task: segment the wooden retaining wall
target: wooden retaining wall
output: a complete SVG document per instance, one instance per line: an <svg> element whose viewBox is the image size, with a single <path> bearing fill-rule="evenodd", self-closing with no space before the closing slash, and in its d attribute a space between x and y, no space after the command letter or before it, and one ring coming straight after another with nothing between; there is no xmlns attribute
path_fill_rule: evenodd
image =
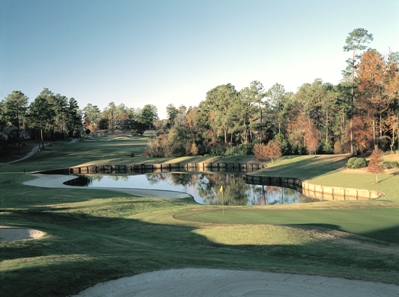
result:
<svg viewBox="0 0 399 297"><path fill-rule="evenodd" d="M382 192L364 189L360 189L337 187L333 187L311 184L300 180L295 178L278 177L260 176L250 175L246 174L245 177L246 182L252 184L280 186L289 188L294 189L300 192L304 195L310 198L314 198L322 200L366 200L370 199L379 198L385 194Z"/></svg>
<svg viewBox="0 0 399 297"><path fill-rule="evenodd" d="M334 187L317 185L306 182L302 182L302 193L307 196L312 198L316 198L326 200L365 200L383 197L385 194L379 191L363 189L337 187Z"/></svg>
<svg viewBox="0 0 399 297"><path fill-rule="evenodd" d="M245 179L246 183L250 184L269 185L285 187L290 188L297 190L301 192L302 186L302 181L298 179L294 178L281 177L261 176L245 174Z"/></svg>
<svg viewBox="0 0 399 297"><path fill-rule="evenodd" d="M204 162L200 163L177 163L155 164L147 164L143 163L123 165L93 165L73 167L69 168L69 174L85 174L108 173L133 173L156 172L170 172L175 171L202 172L206 171L229 172L251 172L265 168L265 164L251 163L227 163L221 162L207 163Z"/></svg>
<svg viewBox="0 0 399 297"><path fill-rule="evenodd" d="M143 163L123 165L93 165L74 167L68 169L69 174L94 174L98 173L109 174L137 174L153 172L213 172L251 172L263 169L267 165L256 163L236 163L214 162L203 162L199 163L177 163L155 164L147 164ZM245 174L244 178L246 182L250 184L269 185L285 187L297 190L307 197L325 200L361 200L379 198L385 194L378 191L363 189L323 186L301 181L300 179L283 177L262 176L250 174Z"/></svg>

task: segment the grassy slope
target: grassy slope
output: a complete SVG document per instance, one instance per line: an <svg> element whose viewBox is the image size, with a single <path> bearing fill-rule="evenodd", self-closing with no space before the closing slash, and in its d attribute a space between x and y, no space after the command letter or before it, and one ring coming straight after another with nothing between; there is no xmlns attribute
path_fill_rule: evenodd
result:
<svg viewBox="0 0 399 297"><path fill-rule="evenodd" d="M365 189L379 190L386 194L383 200L399 201L399 169L394 169L387 171L383 174L379 174L379 183L375 185L375 175L367 173L367 169L361 169L355 170L349 169L345 169L345 165L347 161L347 155L330 155L324 156L294 156L284 157L261 172L260 174L270 176L282 176L299 178L303 180L307 180L312 183L321 185ZM397 155L388 155L384 157L387 160L394 160Z"/></svg>
<svg viewBox="0 0 399 297"><path fill-rule="evenodd" d="M22 182L30 177L22 171L52 169L92 162L136 163L144 159L141 154L147 140L143 138L133 140L117 139L110 142L85 142L73 144L58 142L25 162L0 166L1 208L0 225L35 228L47 233L41 240L31 241L1 242L0 282L2 286L2 296L66 296L101 281L161 269L184 267L202 267L248 269L330 275L394 283L398 284L399 263L398 228L399 223L396 219L399 208L394 192L383 201L352 202L330 202L323 204L293 205L289 206L228 208L223 211L222 207L197 205L189 200L175 200L128 196L117 192L107 191L69 189L64 191L23 186ZM294 176L315 180L320 178L342 174L340 170L344 161L338 157L335 161L321 158L296 157L281 160L260 174ZM385 191L396 186L390 183L381 184ZM244 162L241 158L230 158L227 160ZM182 158L177 161L193 161L192 158ZM345 178L338 178L336 182L345 182ZM135 152L136 157L130 158L130 152ZM393 176L390 181L396 181L397 176Z"/></svg>

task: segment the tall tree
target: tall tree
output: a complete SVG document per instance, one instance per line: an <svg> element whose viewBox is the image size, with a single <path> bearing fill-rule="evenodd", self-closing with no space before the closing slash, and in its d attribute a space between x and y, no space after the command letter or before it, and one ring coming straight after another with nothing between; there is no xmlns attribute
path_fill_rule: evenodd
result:
<svg viewBox="0 0 399 297"><path fill-rule="evenodd" d="M20 151L20 134L19 132L21 124L21 121L25 114L27 109L28 97L24 95L21 91L14 91L5 97L4 102L4 113L6 118L11 124L17 128L16 131L18 147L18 154Z"/></svg>
<svg viewBox="0 0 399 297"><path fill-rule="evenodd" d="M352 58L347 60L348 68L351 72L351 80L352 84L351 93L351 102L350 107L351 105L350 120L350 138L351 154L354 155L353 144L353 107L355 99L355 94L354 90L355 86L355 69L357 60L360 56L358 52L366 49L366 44L373 40L373 36L366 30L362 28L357 28L352 31L348 36L345 42L346 43L343 48L345 52L352 51Z"/></svg>
<svg viewBox="0 0 399 297"><path fill-rule="evenodd" d="M54 106L55 114L55 122L58 127L59 127L59 131L61 134L62 139L64 139L64 129L65 123L67 119L67 111L68 101L67 97L63 96L59 94L54 95L54 99L55 108Z"/></svg>
<svg viewBox="0 0 399 297"><path fill-rule="evenodd" d="M72 97L68 100L68 104L66 110L66 125L69 132L69 134L73 134L76 130L80 130L81 127L82 129L82 113L79 109L78 103L76 99Z"/></svg>
<svg viewBox="0 0 399 297"><path fill-rule="evenodd" d="M330 128L334 138L334 152L337 153L350 152L350 135L349 138L346 132L347 122L350 116L351 83L347 81L344 81L334 87L331 95L333 103L331 107L333 112L329 117L331 119L330 124L331 122ZM346 148L347 144L348 145L347 149Z"/></svg>
<svg viewBox="0 0 399 297"><path fill-rule="evenodd" d="M110 129L111 133L114 133L115 129L115 118L116 106L114 102L110 102L103 112L103 117L108 119L108 129Z"/></svg>
<svg viewBox="0 0 399 297"><path fill-rule="evenodd" d="M55 114L54 107L52 104L54 95L49 89L45 88L35 99L30 105L28 114L31 127L37 130L40 134L39 138L41 139L42 143L42 148L44 148L44 136L43 134L46 130L51 133L51 128L55 121Z"/></svg>
<svg viewBox="0 0 399 297"><path fill-rule="evenodd" d="M234 86L229 84L218 86L207 92L206 97L206 103L208 106L212 120L210 123L210 125L216 133L217 137L222 136L225 144L228 142L228 136L229 126L233 124L229 115L232 115L228 111L230 107L238 102L238 94Z"/></svg>
<svg viewBox="0 0 399 297"><path fill-rule="evenodd" d="M246 143L251 142L256 130L259 125L258 123L260 120L259 104L256 104L254 98L254 94L250 87L246 87L240 91L239 95L241 103L238 109L241 113L242 125L242 130L241 137L243 142Z"/></svg>
<svg viewBox="0 0 399 297"><path fill-rule="evenodd" d="M4 103L3 101L0 101L0 130L2 131L4 126L5 126L7 121L6 118Z"/></svg>
<svg viewBox="0 0 399 297"><path fill-rule="evenodd" d="M89 102L82 110L85 122L85 128L89 128L92 132L99 128L99 124L101 119L101 112L97 105L93 105Z"/></svg>
<svg viewBox="0 0 399 297"><path fill-rule="evenodd" d="M373 139L374 145L377 144L377 134L380 139L383 133L383 116L388 110L390 105L388 93L387 93L385 81L386 64L382 56L378 52L374 51L367 51L362 57L361 61L357 67L357 74L359 82L359 98L364 111L370 115L372 119L373 133Z"/></svg>
<svg viewBox="0 0 399 297"><path fill-rule="evenodd" d="M127 129L128 128L130 129L132 125L133 115L133 110L126 106L126 105L122 103L117 106L116 105L115 114L115 119L118 129L123 130Z"/></svg>
<svg viewBox="0 0 399 297"><path fill-rule="evenodd" d="M266 94L267 100L271 109L272 115L276 122L277 122L278 128L278 134L282 133L281 132L281 125L284 118L284 108L286 100L286 94L284 86L278 83L276 83L268 90Z"/></svg>
<svg viewBox="0 0 399 297"><path fill-rule="evenodd" d="M167 116L167 128L171 128L174 124L175 119L177 116L179 112L179 110L172 104L168 104L166 108Z"/></svg>
<svg viewBox="0 0 399 297"><path fill-rule="evenodd" d="M250 90L252 94L252 100L253 104L257 104L259 107L259 141L262 141L263 137L263 130L265 122L264 121L264 108L266 104L267 103L262 100L266 97L266 93L264 88L262 84L258 81L252 81L250 84Z"/></svg>
<svg viewBox="0 0 399 297"><path fill-rule="evenodd" d="M158 114L156 106L150 104L146 104L142 109L137 109L135 115L135 120L138 124L143 125L145 129L152 129L154 121L158 120Z"/></svg>

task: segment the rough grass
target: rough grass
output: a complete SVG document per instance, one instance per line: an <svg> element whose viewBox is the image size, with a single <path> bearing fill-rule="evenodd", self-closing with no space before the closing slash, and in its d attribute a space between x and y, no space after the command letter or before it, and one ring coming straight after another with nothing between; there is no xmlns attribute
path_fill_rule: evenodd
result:
<svg viewBox="0 0 399 297"><path fill-rule="evenodd" d="M193 267L258 270L313 274L377 281L399 284L399 247L397 240L399 222L396 215L399 211L394 192L381 201L344 201L302 205L223 208L219 206L196 205L191 199L159 199L148 197L136 197L107 190L47 189L25 186L21 183L31 177L22 172L67 167L84 163L98 163L105 162L134 163L145 160L141 154L149 138L126 138L115 137L108 141L98 140L75 143L57 142L27 161L0 167L0 225L37 229L47 233L42 239L8 242L0 242L1 258L0 272L1 296L68 296L96 283L125 276L162 269ZM325 175L343 174L342 165L346 156L336 156L336 160L325 158L311 158L302 156L282 159L260 173L265 175L296 176L317 181ZM204 160L250 161L249 157L218 158L212 157L179 158L177 162ZM379 185L387 191L398 186L392 183L398 178L393 176L388 183ZM172 162L168 159L158 160L146 159L147 162ZM130 157L131 152L135 153L135 158Z"/></svg>

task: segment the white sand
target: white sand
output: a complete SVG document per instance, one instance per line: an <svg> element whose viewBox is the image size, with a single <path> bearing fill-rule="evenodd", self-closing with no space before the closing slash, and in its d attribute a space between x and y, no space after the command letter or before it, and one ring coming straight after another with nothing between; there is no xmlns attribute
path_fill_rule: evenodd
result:
<svg viewBox="0 0 399 297"><path fill-rule="evenodd" d="M16 240L33 239L37 239L43 236L45 234L44 233L38 230L29 229L15 228L4 227L0 227L0 241L12 241Z"/></svg>
<svg viewBox="0 0 399 297"><path fill-rule="evenodd" d="M202 297L216 296L220 297L235 296L262 296L311 297L322 296L335 297L350 296L354 297L399 296L399 286L379 283L349 280L345 279L280 273L274 273L250 271L207 269L176 269L142 274L98 284L72 297L146 297L151 296L174 297L180 296L195 297Z"/></svg>

